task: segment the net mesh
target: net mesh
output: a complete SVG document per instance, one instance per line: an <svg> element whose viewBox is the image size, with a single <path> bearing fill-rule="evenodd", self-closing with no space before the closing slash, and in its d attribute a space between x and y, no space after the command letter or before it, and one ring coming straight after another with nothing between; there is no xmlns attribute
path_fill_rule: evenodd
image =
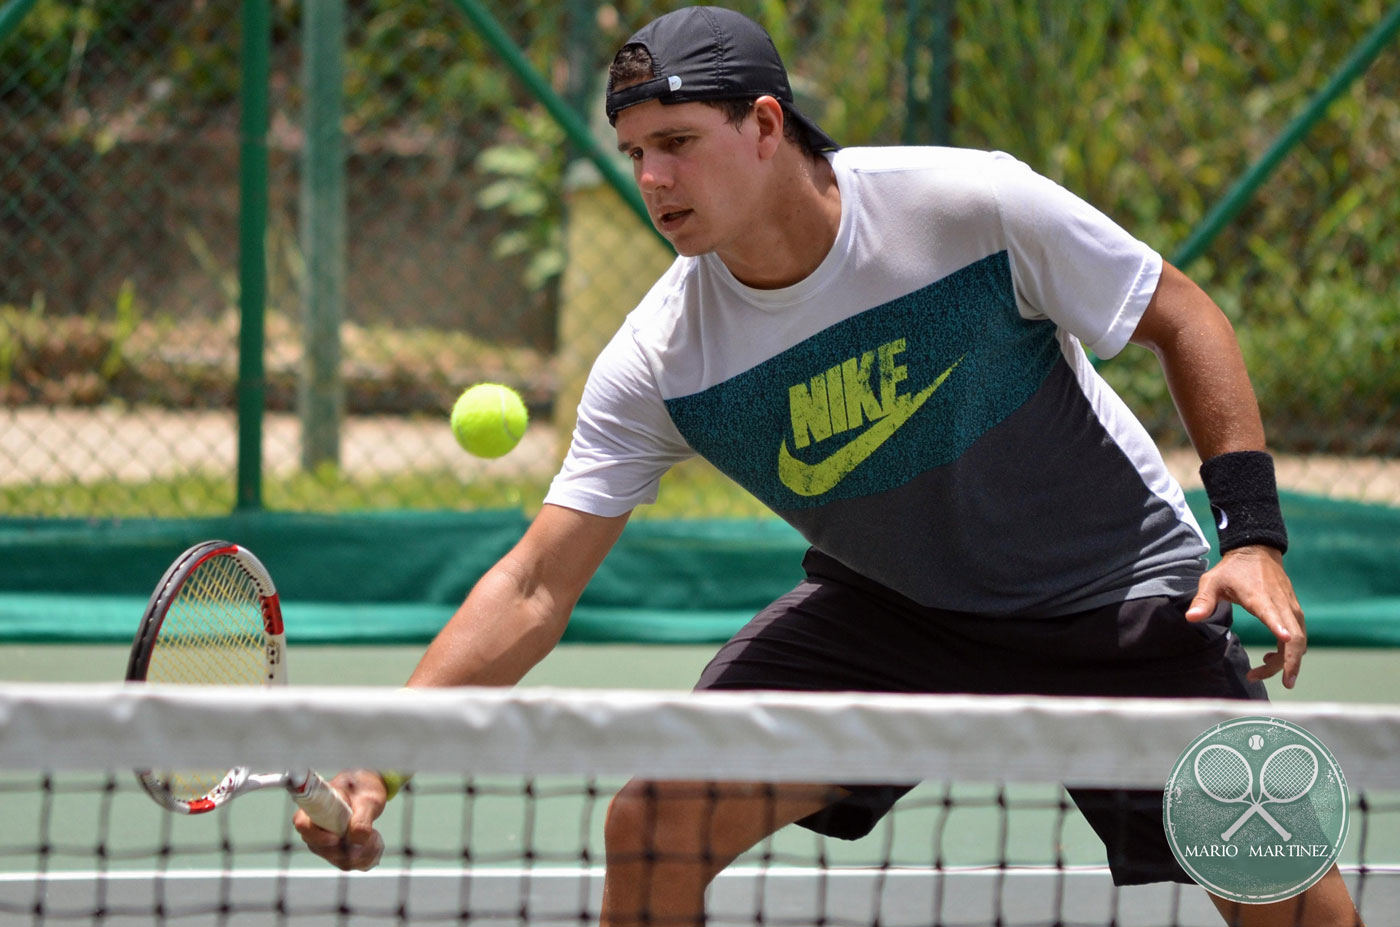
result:
<svg viewBox="0 0 1400 927"><path fill-rule="evenodd" d="M709 693L702 696L589 690L395 692L363 689L228 690L219 688L6 685L0 693L0 923L9 924L592 924L599 920L609 806L620 785L636 775L673 787L676 780L875 782L922 780L866 838L842 842L789 826L744 852L715 878L707 894L706 923L745 925L1190 925L1222 922L1201 888L1174 884L1114 887L1098 840L1060 783L1116 788L1161 787L1180 752L1200 731L1239 714L1239 705L1211 702ZM249 765L263 772L308 762L328 771L349 765L420 770L378 823L387 845L381 866L369 873L342 874L309 853L290 826L292 806L282 792L256 791L202 817L171 815L148 800L127 770L149 764ZM1293 704L1274 709L1326 742L1347 774L1353 823L1340 863L1363 916L1382 924L1400 900L1400 709ZM726 786L703 786L687 796L704 807L725 798ZM756 786L748 795L759 809L780 786ZM673 923L657 912L648 923Z"/></svg>

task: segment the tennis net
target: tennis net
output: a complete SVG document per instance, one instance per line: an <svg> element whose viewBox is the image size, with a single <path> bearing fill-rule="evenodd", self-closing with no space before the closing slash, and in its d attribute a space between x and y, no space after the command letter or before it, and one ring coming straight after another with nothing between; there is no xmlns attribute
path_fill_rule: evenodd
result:
<svg viewBox="0 0 1400 927"><path fill-rule="evenodd" d="M789 826L742 856L715 879L707 898L707 923L727 925L1185 925L1222 923L1201 889L1187 885L1113 886L1100 844L1060 783L1105 788L1161 788L1182 750L1210 726L1262 709L1304 727L1330 748L1349 784L1351 826L1339 863L1363 914L1372 924L1389 922L1400 904L1400 708L1362 705L1245 705L1224 702L782 693L675 693L555 689L399 691L356 688L231 689L178 687L0 685L0 924L363 925L375 924L580 925L598 922L604 858L603 823L611 796L627 778L843 783L922 781L866 838L840 842ZM370 873L342 874L308 853L290 826L292 806L283 792L249 793L207 816L172 816L143 794L130 769L223 769L234 764L267 771L310 765L327 772L353 765L418 771L379 823L387 844L382 864Z"/></svg>

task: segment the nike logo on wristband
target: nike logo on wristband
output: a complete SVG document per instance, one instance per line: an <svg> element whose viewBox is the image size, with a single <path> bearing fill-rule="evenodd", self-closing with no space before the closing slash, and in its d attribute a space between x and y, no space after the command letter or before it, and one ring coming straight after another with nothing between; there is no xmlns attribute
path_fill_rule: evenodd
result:
<svg viewBox="0 0 1400 927"><path fill-rule="evenodd" d="M1226 529L1229 523L1229 518L1224 509L1214 503L1210 503L1210 510L1216 521L1217 529L1222 531Z"/></svg>

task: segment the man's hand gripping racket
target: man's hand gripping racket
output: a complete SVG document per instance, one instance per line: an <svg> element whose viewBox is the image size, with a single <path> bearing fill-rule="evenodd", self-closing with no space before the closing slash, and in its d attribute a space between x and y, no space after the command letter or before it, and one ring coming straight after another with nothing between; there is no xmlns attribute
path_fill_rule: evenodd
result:
<svg viewBox="0 0 1400 927"><path fill-rule="evenodd" d="M286 640L278 596L269 573L251 552L230 542L207 541L185 551L168 569L150 599L132 648L126 676L127 681L172 684L256 686L279 686L287 684ZM208 812L247 792L269 788L285 788L310 822L330 834L345 835L351 826L351 808L336 790L311 769L256 772L240 766L226 772L139 770L136 776L147 793L162 806L176 813L197 814Z"/></svg>

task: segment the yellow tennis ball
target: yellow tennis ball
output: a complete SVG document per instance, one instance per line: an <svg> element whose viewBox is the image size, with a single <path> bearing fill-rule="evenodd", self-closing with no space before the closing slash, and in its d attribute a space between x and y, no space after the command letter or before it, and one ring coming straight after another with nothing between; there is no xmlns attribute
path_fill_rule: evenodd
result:
<svg viewBox="0 0 1400 927"><path fill-rule="evenodd" d="M528 421L528 412L519 394L511 388L501 384L487 383L473 386L464 391L454 404L450 418L451 428L459 444L469 452L477 456L489 458L500 457L514 448L524 434Z"/></svg>

